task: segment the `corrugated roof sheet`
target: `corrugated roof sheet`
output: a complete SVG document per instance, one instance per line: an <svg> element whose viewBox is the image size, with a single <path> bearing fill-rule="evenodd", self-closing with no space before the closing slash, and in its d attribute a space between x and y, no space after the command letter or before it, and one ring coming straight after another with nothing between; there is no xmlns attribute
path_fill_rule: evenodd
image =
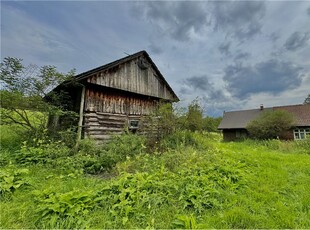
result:
<svg viewBox="0 0 310 230"><path fill-rule="evenodd" d="M247 124L251 121L257 118L263 111L274 110L285 110L292 114L294 118L294 125L297 126L310 126L310 104L305 104L303 105L296 105L280 106L268 108L264 108L262 111L261 109L245 110L237 111L225 112L222 120L218 128L219 129L242 129L246 128Z"/></svg>

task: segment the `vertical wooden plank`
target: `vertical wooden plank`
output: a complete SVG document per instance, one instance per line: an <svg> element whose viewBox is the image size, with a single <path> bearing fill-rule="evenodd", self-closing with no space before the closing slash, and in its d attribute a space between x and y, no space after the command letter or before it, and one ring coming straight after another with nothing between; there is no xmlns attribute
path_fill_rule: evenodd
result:
<svg viewBox="0 0 310 230"><path fill-rule="evenodd" d="M79 143L81 139L82 130L83 120L84 103L85 97L85 86L83 86L82 89L80 105L79 116L78 128L77 133L76 148L78 148Z"/></svg>

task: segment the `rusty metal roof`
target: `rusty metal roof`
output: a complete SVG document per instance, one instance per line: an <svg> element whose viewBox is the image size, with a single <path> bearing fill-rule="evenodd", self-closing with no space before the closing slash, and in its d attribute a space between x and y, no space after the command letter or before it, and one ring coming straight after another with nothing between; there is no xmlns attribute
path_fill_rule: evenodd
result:
<svg viewBox="0 0 310 230"><path fill-rule="evenodd" d="M265 108L262 111L261 109L245 110L237 111L225 112L222 120L218 128L218 129L222 130L223 129L245 129L248 123L253 120L257 118L263 111L282 110L285 110L292 114L294 118L294 125L297 126L310 126L310 104L300 104L298 105L279 106L275 107Z"/></svg>

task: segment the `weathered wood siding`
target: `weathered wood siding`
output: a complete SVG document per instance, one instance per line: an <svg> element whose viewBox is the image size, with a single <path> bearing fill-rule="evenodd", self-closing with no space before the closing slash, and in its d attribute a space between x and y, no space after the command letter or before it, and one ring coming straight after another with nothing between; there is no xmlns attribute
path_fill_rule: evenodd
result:
<svg viewBox="0 0 310 230"><path fill-rule="evenodd" d="M161 78L156 75L156 71L152 68L151 64L147 62L145 58L141 59L134 59L110 69L100 71L91 75L91 76L86 79L90 83L97 84L99 85L127 91L144 95L160 98L168 100L174 100L173 94ZM147 68L140 68L138 64L141 60L146 64Z"/></svg>
<svg viewBox="0 0 310 230"><path fill-rule="evenodd" d="M152 113L157 106L158 100L151 99L146 97L129 94L114 92L108 89L99 91L99 90L90 89L86 89L85 102L84 111L99 112L118 114L137 115L146 115Z"/></svg>
<svg viewBox="0 0 310 230"><path fill-rule="evenodd" d="M114 135L120 134L124 132L127 125L128 127L128 121L133 120L140 120L143 115L149 115L157 108L158 100L144 96L127 93L112 89L102 87L101 90L88 87L85 93L84 116L84 134L86 137L90 137L97 140L105 141L110 139Z"/></svg>

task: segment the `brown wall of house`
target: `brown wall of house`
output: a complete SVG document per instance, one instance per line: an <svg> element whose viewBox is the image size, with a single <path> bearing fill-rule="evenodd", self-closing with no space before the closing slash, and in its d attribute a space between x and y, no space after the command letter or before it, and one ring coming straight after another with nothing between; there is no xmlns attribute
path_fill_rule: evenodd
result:
<svg viewBox="0 0 310 230"><path fill-rule="evenodd" d="M224 129L223 132L223 137L224 141L231 141L243 139L249 136L248 135L248 134L246 130L244 129Z"/></svg>
<svg viewBox="0 0 310 230"><path fill-rule="evenodd" d="M279 135L279 138L282 140L294 140L294 132L293 130L289 130L289 131L284 132Z"/></svg>

